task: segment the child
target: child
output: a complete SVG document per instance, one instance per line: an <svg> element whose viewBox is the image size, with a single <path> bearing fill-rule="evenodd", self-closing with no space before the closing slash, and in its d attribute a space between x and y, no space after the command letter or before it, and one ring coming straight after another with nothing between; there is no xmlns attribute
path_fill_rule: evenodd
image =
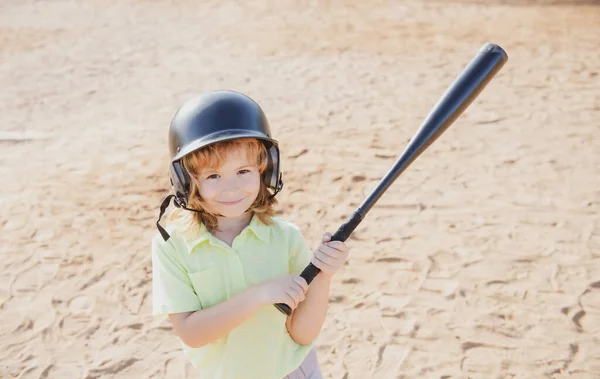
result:
<svg viewBox="0 0 600 379"><path fill-rule="evenodd" d="M157 223L160 233L152 240L153 282L153 314L168 315L175 332L182 342L184 353L203 378L250 379L322 378L316 354L315 342L326 316L331 278L347 260L348 250L343 242L330 240L331 235L325 234L321 244L313 255L297 226L274 216L275 196L283 186L279 165L279 150L277 141L272 138L267 120L260 107L247 96L232 91L213 91L185 103L174 116L170 129L171 183L175 192L162 202L159 222L172 197L177 208L169 218L168 226L164 229ZM299 274L310 262L322 271L309 286ZM288 317L274 307L277 302L287 304L294 312Z"/></svg>

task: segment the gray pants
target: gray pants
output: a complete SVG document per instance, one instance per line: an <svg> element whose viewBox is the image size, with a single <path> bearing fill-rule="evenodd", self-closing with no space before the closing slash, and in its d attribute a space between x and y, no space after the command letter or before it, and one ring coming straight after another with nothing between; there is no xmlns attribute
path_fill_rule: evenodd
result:
<svg viewBox="0 0 600 379"><path fill-rule="evenodd" d="M312 348L302 363L300 364L299 368L295 370L282 379L323 379L323 378L318 360L316 348Z"/></svg>

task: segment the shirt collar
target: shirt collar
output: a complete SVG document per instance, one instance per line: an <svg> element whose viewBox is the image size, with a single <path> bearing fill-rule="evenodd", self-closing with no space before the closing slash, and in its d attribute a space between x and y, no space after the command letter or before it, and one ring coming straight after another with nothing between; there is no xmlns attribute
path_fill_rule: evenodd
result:
<svg viewBox="0 0 600 379"><path fill-rule="evenodd" d="M254 235L262 241L267 244L270 242L270 227L261 222L259 218L255 213L252 218L250 223L247 227Z"/></svg>
<svg viewBox="0 0 600 379"><path fill-rule="evenodd" d="M190 254L196 246L210 239L210 234L204 224L201 224L200 226L193 235L189 235L184 238L187 247Z"/></svg>
<svg viewBox="0 0 600 379"><path fill-rule="evenodd" d="M270 240L270 227L261 222L257 215L254 214L249 224L241 231L240 235L250 232L256 237L265 243L268 244ZM203 223L195 234L185 239L186 244L189 252L192 253L194 248L198 245L207 241L211 242L214 246L218 243L213 239L217 239L207 229Z"/></svg>

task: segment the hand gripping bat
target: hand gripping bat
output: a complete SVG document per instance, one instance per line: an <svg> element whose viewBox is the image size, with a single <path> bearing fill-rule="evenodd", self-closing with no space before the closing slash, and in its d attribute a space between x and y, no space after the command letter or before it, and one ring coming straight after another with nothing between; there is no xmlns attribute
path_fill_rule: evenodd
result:
<svg viewBox="0 0 600 379"><path fill-rule="evenodd" d="M375 188L354 212L339 228L332 237L330 241L345 241L360 223L368 212L395 180L409 167L412 162L436 140L466 109L480 93L507 61L508 57L505 51L499 46L488 42L463 70L438 101L392 167ZM310 284L320 270L311 263L302 271L301 276ZM274 306L287 315L291 315L291 309L285 304L279 303Z"/></svg>

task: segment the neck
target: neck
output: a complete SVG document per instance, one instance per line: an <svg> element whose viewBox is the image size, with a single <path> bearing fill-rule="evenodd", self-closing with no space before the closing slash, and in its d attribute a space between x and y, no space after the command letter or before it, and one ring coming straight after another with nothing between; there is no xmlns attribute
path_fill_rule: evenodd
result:
<svg viewBox="0 0 600 379"><path fill-rule="evenodd" d="M226 217L218 216L217 219L218 223L217 230L224 233L233 232L238 233L246 227L250 222L254 213L250 211L244 213L238 217Z"/></svg>

